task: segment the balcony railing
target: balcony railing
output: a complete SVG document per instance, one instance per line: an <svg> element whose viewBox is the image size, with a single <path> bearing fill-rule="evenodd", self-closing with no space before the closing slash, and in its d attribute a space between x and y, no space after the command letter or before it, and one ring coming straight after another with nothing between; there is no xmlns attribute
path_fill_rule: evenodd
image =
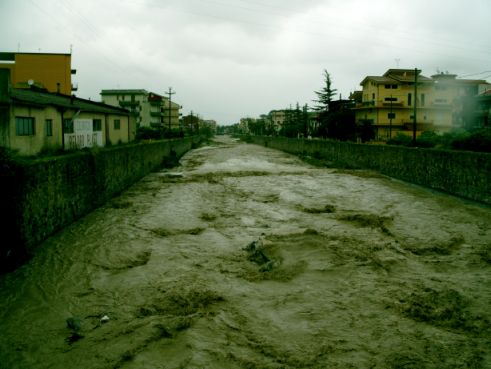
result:
<svg viewBox="0 0 491 369"><path fill-rule="evenodd" d="M429 122L417 122L416 125L416 130L419 131L429 131L434 129L434 125L433 121ZM403 122L404 128L407 130L412 130L413 128L413 122Z"/></svg>
<svg viewBox="0 0 491 369"><path fill-rule="evenodd" d="M154 106L158 106L163 105L163 102L161 98L159 99L154 98L152 99L149 98L148 101L150 105Z"/></svg>
<svg viewBox="0 0 491 369"><path fill-rule="evenodd" d="M119 101L119 105L122 107L133 107L138 106L140 105L139 101Z"/></svg>
<svg viewBox="0 0 491 369"><path fill-rule="evenodd" d="M381 105L384 107L403 107L404 105L404 103L402 102L383 102ZM381 104L377 104L377 108L379 105Z"/></svg>

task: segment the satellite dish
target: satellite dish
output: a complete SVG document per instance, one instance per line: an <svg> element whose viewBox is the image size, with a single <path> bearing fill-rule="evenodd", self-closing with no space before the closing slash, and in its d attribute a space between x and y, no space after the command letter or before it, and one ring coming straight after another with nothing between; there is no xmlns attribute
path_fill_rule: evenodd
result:
<svg viewBox="0 0 491 369"><path fill-rule="evenodd" d="M34 84L34 80L33 79L29 79L27 83L28 83L29 86L32 86Z"/></svg>

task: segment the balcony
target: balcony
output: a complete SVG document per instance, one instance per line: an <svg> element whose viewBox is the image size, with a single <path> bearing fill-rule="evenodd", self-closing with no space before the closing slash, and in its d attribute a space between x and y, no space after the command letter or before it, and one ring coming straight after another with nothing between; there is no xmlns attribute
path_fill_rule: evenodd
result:
<svg viewBox="0 0 491 369"><path fill-rule="evenodd" d="M404 103L402 102L384 102L381 104L377 104L377 107L403 107L404 105Z"/></svg>
<svg viewBox="0 0 491 369"><path fill-rule="evenodd" d="M450 108L452 106L451 103L444 101L433 101L432 105L431 106L435 108Z"/></svg>
<svg viewBox="0 0 491 369"><path fill-rule="evenodd" d="M432 121L426 121L424 122L417 122L416 125L416 130L419 131L429 131L434 130L434 122ZM403 125L406 130L413 130L413 122L409 122L405 121L407 122L403 122Z"/></svg>
<svg viewBox="0 0 491 369"><path fill-rule="evenodd" d="M155 106L159 106L163 105L163 102L161 98L149 98L148 101L150 105Z"/></svg>
<svg viewBox="0 0 491 369"><path fill-rule="evenodd" d="M135 107L140 105L139 101L119 101L119 105L122 107Z"/></svg>
<svg viewBox="0 0 491 369"><path fill-rule="evenodd" d="M161 111L154 112L156 111L151 111L150 114L153 117L159 117L163 116L163 113L159 112Z"/></svg>

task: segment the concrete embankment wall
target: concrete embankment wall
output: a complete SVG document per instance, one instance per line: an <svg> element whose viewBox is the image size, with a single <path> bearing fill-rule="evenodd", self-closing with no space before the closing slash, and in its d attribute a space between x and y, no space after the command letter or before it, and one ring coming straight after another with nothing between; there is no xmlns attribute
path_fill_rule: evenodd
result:
<svg viewBox="0 0 491 369"><path fill-rule="evenodd" d="M411 148L385 145L372 145L323 140L315 140L293 139L277 137L252 137L248 139L254 143L298 155L307 155L332 161L335 166L370 169L375 170L385 175L476 201L491 205L491 154L484 153Z"/></svg>
<svg viewBox="0 0 491 369"><path fill-rule="evenodd" d="M48 159L31 160L20 162L3 162L0 171L1 192L0 197L2 218L7 219L0 227L1 236L0 259L0 272L10 270L31 254L37 245L54 233L98 207L152 171L167 163L174 161L200 142L200 137L187 138L134 144L72 154Z"/></svg>

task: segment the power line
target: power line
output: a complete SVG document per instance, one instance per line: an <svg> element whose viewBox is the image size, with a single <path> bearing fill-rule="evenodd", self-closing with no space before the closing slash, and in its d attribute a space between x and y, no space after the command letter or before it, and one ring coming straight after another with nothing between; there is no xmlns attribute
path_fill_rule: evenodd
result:
<svg viewBox="0 0 491 369"><path fill-rule="evenodd" d="M461 76L461 78L469 77L474 76L475 76L487 73L491 73L491 70L487 70L487 71L480 72L478 73L474 73ZM482 78L486 78L488 77L484 77Z"/></svg>

